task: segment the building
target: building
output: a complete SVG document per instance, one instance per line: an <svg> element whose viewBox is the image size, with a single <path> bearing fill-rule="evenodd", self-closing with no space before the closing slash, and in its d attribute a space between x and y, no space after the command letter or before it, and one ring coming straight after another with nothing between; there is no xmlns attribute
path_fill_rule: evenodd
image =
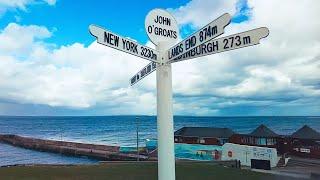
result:
<svg viewBox="0 0 320 180"><path fill-rule="evenodd" d="M306 125L299 129L290 136L291 140L291 152L289 152L293 155L305 157L316 158L320 158L320 133L309 127L309 126Z"/></svg>
<svg viewBox="0 0 320 180"><path fill-rule="evenodd" d="M230 137L234 134L235 134L231 129L227 128L204 127L184 127L174 132L174 137L175 143L197 144L212 145L222 145L228 142Z"/></svg>
<svg viewBox="0 0 320 180"><path fill-rule="evenodd" d="M241 164L241 165L250 166L251 168L262 169L270 170L272 166L273 167L276 167L279 160L276 148L260 147L254 146L242 145L230 143L227 143L222 146L222 156L221 160L240 160Z"/></svg>
<svg viewBox="0 0 320 180"><path fill-rule="evenodd" d="M265 147L276 148L277 146L277 142L281 139L280 135L277 134L270 129L264 125L262 124L249 134L235 134L231 136L229 142L237 144L255 146Z"/></svg>
<svg viewBox="0 0 320 180"><path fill-rule="evenodd" d="M316 158L320 159L320 133L306 125L299 129L291 135L280 135L276 133L264 125L262 124L250 133L248 134L238 134L234 133L231 129L225 128L203 127L184 127L180 129L175 132L175 143L197 144L208 145L217 145L221 146L227 143L231 143L241 145L260 147L271 148L276 148L278 155L283 155L283 157L287 157L287 155L299 156L309 158Z"/></svg>

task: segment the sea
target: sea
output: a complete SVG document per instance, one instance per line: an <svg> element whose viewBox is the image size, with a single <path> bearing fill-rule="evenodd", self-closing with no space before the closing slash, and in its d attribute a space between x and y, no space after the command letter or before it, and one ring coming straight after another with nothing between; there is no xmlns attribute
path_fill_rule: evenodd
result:
<svg viewBox="0 0 320 180"><path fill-rule="evenodd" d="M147 139L155 139L157 136L156 116L49 116L0 116L0 134L13 134L28 137L57 140L110 145L117 145L123 147L132 147L136 146L136 132L139 131L139 145L144 146ZM249 133L261 124L264 124L275 132L282 135L290 135L305 124L320 132L320 116L280 116L220 117L174 116L174 129L177 130L185 126L194 127L227 127L238 133ZM94 164L99 162L93 159L89 159L85 157L71 157L58 154L43 152L39 152L31 150L0 143L0 166L4 166L22 164Z"/></svg>

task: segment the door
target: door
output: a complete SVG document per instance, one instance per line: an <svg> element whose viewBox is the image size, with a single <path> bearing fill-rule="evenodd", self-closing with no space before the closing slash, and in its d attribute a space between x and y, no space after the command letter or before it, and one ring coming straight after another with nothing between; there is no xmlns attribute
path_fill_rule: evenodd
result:
<svg viewBox="0 0 320 180"><path fill-rule="evenodd" d="M271 167L270 160L265 160L251 159L251 168L256 169L272 170L271 169Z"/></svg>

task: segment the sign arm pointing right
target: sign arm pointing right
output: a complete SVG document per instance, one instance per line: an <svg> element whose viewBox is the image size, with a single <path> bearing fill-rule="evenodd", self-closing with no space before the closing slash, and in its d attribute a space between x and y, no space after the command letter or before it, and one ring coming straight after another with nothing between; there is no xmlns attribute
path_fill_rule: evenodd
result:
<svg viewBox="0 0 320 180"><path fill-rule="evenodd" d="M267 27L263 27L259 28L228 36L217 39L213 39L193 48L190 50L170 61L169 62L171 63L186 60L195 58L208 55L213 54L219 53L232 50L251 46L256 45L260 43L260 39L267 37L269 35L269 31Z"/></svg>
<svg viewBox="0 0 320 180"><path fill-rule="evenodd" d="M229 13L225 13L202 28L188 37L183 40L171 48L167 51L168 55L168 60L171 60L182 54L183 54L190 49L217 37L223 34L224 32L224 28L228 25L229 25L231 21L231 17Z"/></svg>

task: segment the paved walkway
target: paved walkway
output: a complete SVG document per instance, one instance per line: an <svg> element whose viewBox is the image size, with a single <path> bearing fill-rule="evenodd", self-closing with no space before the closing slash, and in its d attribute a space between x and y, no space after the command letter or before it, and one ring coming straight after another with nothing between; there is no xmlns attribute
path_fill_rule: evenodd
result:
<svg viewBox="0 0 320 180"><path fill-rule="evenodd" d="M254 169L250 169L253 171L258 172L271 174L275 175L284 176L300 179L310 179L310 174L303 174L291 172L289 170L289 172L274 170L268 170Z"/></svg>

